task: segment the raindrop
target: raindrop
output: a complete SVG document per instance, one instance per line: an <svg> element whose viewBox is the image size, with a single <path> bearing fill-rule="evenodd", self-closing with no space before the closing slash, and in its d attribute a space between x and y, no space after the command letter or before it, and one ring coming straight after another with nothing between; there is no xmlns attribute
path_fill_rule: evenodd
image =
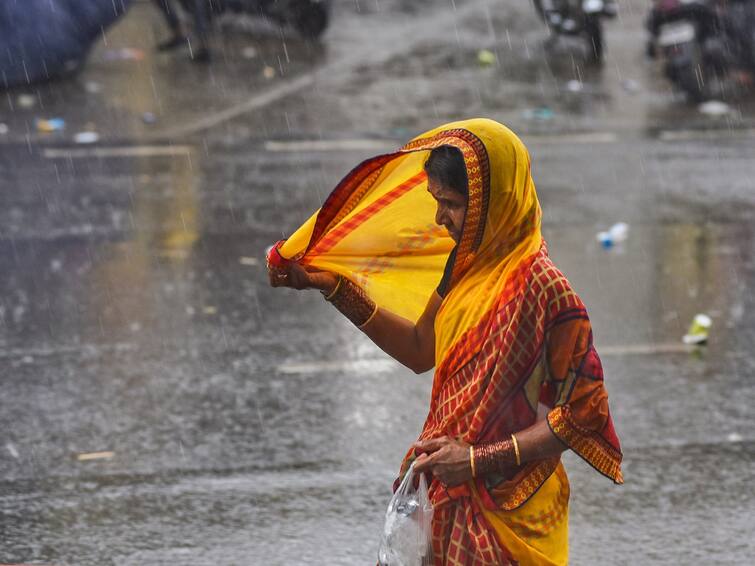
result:
<svg viewBox="0 0 755 566"><path fill-rule="evenodd" d="M5 445L7 450L13 458L17 459L21 456L20 455L18 451L14 445L9 442Z"/></svg>

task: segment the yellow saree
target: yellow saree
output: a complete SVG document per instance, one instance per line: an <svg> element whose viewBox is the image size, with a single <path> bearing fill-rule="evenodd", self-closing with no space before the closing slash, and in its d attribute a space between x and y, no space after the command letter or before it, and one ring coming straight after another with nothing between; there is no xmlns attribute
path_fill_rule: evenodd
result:
<svg viewBox="0 0 755 566"><path fill-rule="evenodd" d="M360 164L341 181L319 210L276 251L280 257L344 275L362 287L379 306L416 322L446 270L444 299L435 320L436 366L428 416L419 438L455 437L472 444L504 439L544 418L556 436L603 474L621 484L621 452L608 409L600 362L592 345L592 336L585 308L564 277L550 261L540 230L541 211L531 176L529 154L520 140L505 126L485 118L448 124L419 136L394 153L375 157ZM569 484L559 458L528 463L501 477L487 477L450 489L431 477L430 496L435 508L433 523L433 556L436 564L471 565L496 564L566 564L568 551L567 527ZM423 165L430 149L446 144L462 151L470 189L463 231L452 261L446 266L454 242L433 222L436 204L428 192ZM401 467L404 473L414 456L410 451Z"/></svg>

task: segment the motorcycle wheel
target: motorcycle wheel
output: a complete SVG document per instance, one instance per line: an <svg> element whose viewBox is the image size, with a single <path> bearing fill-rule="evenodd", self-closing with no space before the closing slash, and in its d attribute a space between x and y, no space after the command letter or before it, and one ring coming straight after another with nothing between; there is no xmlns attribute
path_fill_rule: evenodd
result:
<svg viewBox="0 0 755 566"><path fill-rule="evenodd" d="M293 16L291 18L291 23L296 30L306 39L316 39L320 37L328 26L329 20L329 9L328 2L305 0L296 3Z"/></svg>
<svg viewBox="0 0 755 566"><path fill-rule="evenodd" d="M684 46L687 50L687 64L676 68L675 78L678 85L687 95L690 100L695 103L699 103L705 101L708 95L707 82L707 75L703 64L700 46L695 42L691 42Z"/></svg>
<svg viewBox="0 0 755 566"><path fill-rule="evenodd" d="M604 44L603 43L603 31L599 16L593 15L588 15L585 19L585 32L587 36L588 45L588 49L590 53L590 59L597 63L602 63L603 59Z"/></svg>

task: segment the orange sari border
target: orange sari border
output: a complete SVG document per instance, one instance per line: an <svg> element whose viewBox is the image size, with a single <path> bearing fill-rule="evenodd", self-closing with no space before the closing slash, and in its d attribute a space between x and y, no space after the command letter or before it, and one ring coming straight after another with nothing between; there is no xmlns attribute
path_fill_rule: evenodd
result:
<svg viewBox="0 0 755 566"><path fill-rule="evenodd" d="M547 420L548 424L555 436L576 453L596 470L613 481L617 484L624 484L623 475L620 467L622 455L601 436L593 431L582 428L572 419L569 405L562 405L555 408L548 413Z"/></svg>
<svg viewBox="0 0 755 566"><path fill-rule="evenodd" d="M451 146L461 150L465 163L468 180L468 201L463 230L452 272L451 286L462 276L474 259L475 253L482 242L490 196L490 166L486 148L480 139L470 131L463 129L454 129L441 132L429 138L422 138L411 141L403 147L402 151L430 150L442 146Z"/></svg>
<svg viewBox="0 0 755 566"><path fill-rule="evenodd" d="M317 217L308 248L300 255L302 256L314 250L324 235L350 212L377 179L383 167L388 163L404 154L420 151L427 151L443 146L456 147L462 152L467 170L469 190L468 210L457 257L453 270L451 284L462 276L474 258L474 253L482 241L490 194L490 167L486 149L481 140L468 130L458 128L440 132L428 138L419 138L409 142L396 152L380 155L364 161L351 170L334 189L323 204Z"/></svg>

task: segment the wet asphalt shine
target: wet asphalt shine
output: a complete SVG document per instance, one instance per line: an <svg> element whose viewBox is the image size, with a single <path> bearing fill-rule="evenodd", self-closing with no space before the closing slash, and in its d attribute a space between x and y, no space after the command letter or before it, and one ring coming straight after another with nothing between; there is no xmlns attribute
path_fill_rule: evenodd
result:
<svg viewBox="0 0 755 566"><path fill-rule="evenodd" d="M336 0L331 25L321 42L309 42L256 21L228 17L214 22L213 61L208 67L191 63L188 53L155 54L150 47L165 34L149 3L139 3L97 44L84 71L72 80L4 93L0 103L0 210L0 562L69 565L222 565L374 564L382 518L398 464L425 418L432 375L416 375L392 361L313 293L271 289L266 282L263 249L304 222L343 175L364 158L395 148L420 132L450 120L485 115L510 125L529 146L551 255L587 303L625 456L625 486L614 486L572 455L565 456L571 483L570 548L571 564L746 564L755 551L752 480L755 439L752 435L755 237L751 220L755 203L755 94L742 88L726 99L726 112L708 116L671 89L656 63L643 57L645 1L621 1L619 19L606 23L607 57L602 68L585 64L582 42L568 40L545 47L546 32L529 3L461 1ZM714 320L707 347L689 349L680 340L697 312ZM630 224L625 243L605 250L594 236L619 221ZM65 131L45 135L36 130L34 118L64 117ZM109 61L107 52L125 46L144 50L144 59ZM96 144L76 144L72 136L86 130L100 134ZM33 95L32 106L17 103L23 94Z"/></svg>

